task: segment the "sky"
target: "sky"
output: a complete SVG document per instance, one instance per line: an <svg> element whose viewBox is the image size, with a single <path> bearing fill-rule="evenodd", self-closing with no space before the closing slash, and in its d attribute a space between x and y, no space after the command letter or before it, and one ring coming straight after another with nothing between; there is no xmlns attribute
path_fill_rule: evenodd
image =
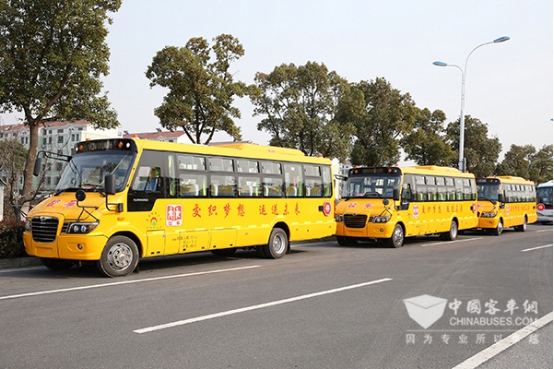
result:
<svg viewBox="0 0 554 369"><path fill-rule="evenodd" d="M433 66L435 60L463 67L468 56L475 47L503 36L511 37L507 42L484 45L473 52L467 63L466 76L465 113L488 125L489 137L498 137L504 149L499 161L512 145L533 145L537 149L553 143L553 0L466 0L462 1L446 0L378 0L212 0L196 1L174 0L124 0L119 11L111 15L114 23L108 26L109 34L106 41L111 50L110 74L102 80L113 108L117 111L122 130L133 132L154 131L161 126L154 112L169 90L159 87L150 88L145 73L155 54L166 46L183 47L191 37L202 37L211 42L219 34L231 34L240 41L246 54L230 66L235 79L251 85L257 72L270 73L277 65L293 63L298 66L311 62L322 63L350 82L371 81L379 77L385 78L394 88L411 95L417 107L445 111L448 123L458 119L461 107L462 72L458 68ZM257 130L257 124L263 117L253 117L253 107L247 98L236 100L234 105L240 109L242 117L236 120L244 140L266 145L271 136ZM2 115L4 124L16 124L17 115ZM219 141L230 140L228 135L221 133L214 138Z"/></svg>

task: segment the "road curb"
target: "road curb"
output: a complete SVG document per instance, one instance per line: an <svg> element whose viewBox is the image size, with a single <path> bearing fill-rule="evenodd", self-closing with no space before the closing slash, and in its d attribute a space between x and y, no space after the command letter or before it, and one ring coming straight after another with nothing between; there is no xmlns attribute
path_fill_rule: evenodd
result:
<svg viewBox="0 0 554 369"><path fill-rule="evenodd" d="M0 259L0 269L6 269L22 267L34 266L41 265L41 262L39 258L33 257L20 257L18 258L14 258Z"/></svg>

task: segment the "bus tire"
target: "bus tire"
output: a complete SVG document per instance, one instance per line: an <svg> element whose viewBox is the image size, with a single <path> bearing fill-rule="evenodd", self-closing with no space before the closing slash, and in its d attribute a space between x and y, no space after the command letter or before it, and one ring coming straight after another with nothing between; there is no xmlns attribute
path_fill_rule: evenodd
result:
<svg viewBox="0 0 554 369"><path fill-rule="evenodd" d="M356 244L357 243L356 239L350 237L338 236L336 237L337 243L341 246L351 246Z"/></svg>
<svg viewBox="0 0 554 369"><path fill-rule="evenodd" d="M134 241L127 237L123 236L114 236L108 240L102 252L100 259L97 263L98 269L107 276L112 277L119 277L126 276L132 273L137 266L139 259L139 255L138 248Z"/></svg>
<svg viewBox="0 0 554 369"><path fill-rule="evenodd" d="M268 244L263 246L262 247L263 252L267 258L273 259L277 259L283 257L287 253L288 249L288 242L289 244L287 233L283 229L279 228L274 228L271 233L269 239Z"/></svg>
<svg viewBox="0 0 554 369"><path fill-rule="evenodd" d="M392 234L390 238L388 240L388 245L393 248L399 248L403 246L405 236L404 231L404 230L401 224L396 224Z"/></svg>
<svg viewBox="0 0 554 369"><path fill-rule="evenodd" d="M228 257L234 255L237 249L235 248L227 248L223 249L218 249L210 250L212 254L216 255L217 256Z"/></svg>
<svg viewBox="0 0 554 369"><path fill-rule="evenodd" d="M458 225L456 221L452 220L450 228L448 232L446 232L442 233L440 237L442 240L449 241L453 241L457 238L458 232Z"/></svg>
<svg viewBox="0 0 554 369"><path fill-rule="evenodd" d="M502 233L503 229L503 223L502 219L499 219L499 222L496 228L492 230L492 234L496 236L498 236Z"/></svg>
<svg viewBox="0 0 554 369"><path fill-rule="evenodd" d="M72 268L76 263L75 261L69 260L56 259L48 258L40 258L41 263L47 268L51 270L67 270Z"/></svg>
<svg viewBox="0 0 554 369"><path fill-rule="evenodd" d="M521 232L525 232L527 228L527 219L528 218L524 217L523 222L523 224L519 226L516 227L516 231Z"/></svg>

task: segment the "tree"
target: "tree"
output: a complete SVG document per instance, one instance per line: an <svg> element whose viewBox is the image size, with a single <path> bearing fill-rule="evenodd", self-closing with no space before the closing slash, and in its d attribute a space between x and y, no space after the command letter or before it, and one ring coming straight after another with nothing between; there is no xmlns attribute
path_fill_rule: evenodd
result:
<svg viewBox="0 0 554 369"><path fill-rule="evenodd" d="M414 127L413 131L404 136L401 142L404 152L407 154L406 159L415 161L418 165L437 165L448 166L455 158L455 153L446 141L445 136L446 129L443 125L446 119L445 113L440 110L436 110L431 113L427 108L421 109L416 108L417 114L414 123Z"/></svg>
<svg viewBox="0 0 554 369"><path fill-rule="evenodd" d="M383 78L378 78L374 81L363 81L353 86L361 91L364 97L364 111L362 116L356 120L356 139L351 156L352 164L369 166L392 165L398 162L400 158L400 138L411 131L416 114L415 104L408 93L403 94L399 90L392 88L391 84Z"/></svg>
<svg viewBox="0 0 554 369"><path fill-rule="evenodd" d="M543 183L553 179L553 145L552 144L548 145L544 145L536 154L531 157L530 166L530 179L537 184Z"/></svg>
<svg viewBox="0 0 554 369"><path fill-rule="evenodd" d="M532 159L536 152L535 146L530 145L520 146L512 144L509 151L505 154L504 159L498 166L496 170L496 175L505 175L518 176L526 179L530 179L530 166Z"/></svg>
<svg viewBox="0 0 554 369"><path fill-rule="evenodd" d="M109 49L105 42L107 34L106 23L112 23L107 12L116 12L121 4L121 0L86 0L74 1L52 0L31 1L23 0L0 0L0 112L23 112L25 125L29 127L30 135L29 149L25 164L23 190L22 196L18 200L19 205L30 200L34 194L32 188L32 173L38 145L38 132L40 124L46 121L88 119L96 128L112 128L119 125L116 112L111 109L106 94L99 96L103 86L100 77L108 74Z"/></svg>
<svg viewBox="0 0 554 369"><path fill-rule="evenodd" d="M259 92L251 98L255 107L254 114L267 116L258 124L258 130L268 131L272 136L270 144L276 146L297 148L309 156L320 155L344 160L349 156L354 128L352 121L357 111L361 110L362 95L351 90L349 83L333 71L329 72L325 65L309 61L305 66L297 66L293 64L282 64L268 74L258 72L254 78Z"/></svg>
<svg viewBox="0 0 554 369"><path fill-rule="evenodd" d="M497 137L488 138L488 125L482 122L478 119L467 115L465 117L465 136L464 155L466 159L466 170L471 173L474 173L476 177L484 177L492 175L495 172L497 160L502 149L502 145ZM452 149L457 153L459 149L460 126L458 121L449 123L446 129L446 137L452 145ZM452 161L450 166L457 167L457 162Z"/></svg>
<svg viewBox="0 0 554 369"><path fill-rule="evenodd" d="M4 207L5 219L9 219L18 220L18 208L13 209L14 205L14 195L18 185L23 175L25 165L25 161L28 153L26 148L16 139L11 140L0 141L0 152L4 153L0 157L0 171L2 175L0 178L0 182L4 187L5 194L4 199Z"/></svg>
<svg viewBox="0 0 554 369"><path fill-rule="evenodd" d="M232 106L235 96L242 97L251 93L253 88L241 82L234 82L230 69L231 63L244 55L244 50L238 39L226 34L216 36L214 45L210 48L207 41L202 38L191 38L184 47L180 48L173 46L166 47L156 54L146 72L146 77L151 80L150 87L159 86L170 89L161 106L155 109L155 114L160 120L162 127L171 130L182 129L192 143L202 143L202 136L207 135L206 139L203 143L207 145L211 141L215 132L220 131L226 132L235 140L241 140L240 128L235 125L233 118L241 118L240 110ZM216 59L210 64L211 57L211 52Z"/></svg>

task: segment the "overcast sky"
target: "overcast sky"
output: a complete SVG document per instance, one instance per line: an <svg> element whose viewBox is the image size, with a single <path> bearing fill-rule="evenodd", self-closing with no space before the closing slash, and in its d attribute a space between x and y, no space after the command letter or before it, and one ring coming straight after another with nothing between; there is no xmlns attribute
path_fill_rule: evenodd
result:
<svg viewBox="0 0 554 369"><path fill-rule="evenodd" d="M156 52L167 46L184 46L191 37L202 37L210 41L222 32L240 39L246 54L231 66L236 80L251 84L257 71L268 73L283 62L304 65L310 61L324 64L350 82L369 81L382 76L403 93L409 93L419 108L438 109L445 111L448 123L459 118L461 103L461 70L451 67L444 68L433 66L433 62L438 60L463 67L467 56L476 46L503 36L510 36L510 41L482 46L469 57L466 78L465 113L489 125L489 136L498 136L506 153L512 144L521 145L532 144L538 149L553 142L553 0L489 0L440 1L430 0L356 0L294 0L269 1L259 0L212 0L196 1L174 0L124 0L119 12L112 15L113 20L107 42L111 50L110 75L104 79L105 88L124 130L135 132L154 131L161 126L152 111L160 105L167 91L159 87L151 89L145 72ZM237 121L244 139L261 144L267 143L270 136L255 129L261 117L252 117L252 106L246 98L235 102L243 117ZM16 123L14 116L4 115L4 124ZM227 135L217 135L218 140L228 139Z"/></svg>

